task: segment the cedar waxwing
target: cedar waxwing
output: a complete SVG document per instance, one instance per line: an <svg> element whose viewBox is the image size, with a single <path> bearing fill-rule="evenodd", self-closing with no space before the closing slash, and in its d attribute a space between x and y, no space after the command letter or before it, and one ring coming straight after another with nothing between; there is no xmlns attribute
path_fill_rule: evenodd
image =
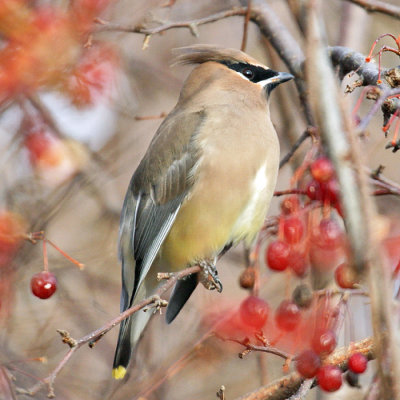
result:
<svg viewBox="0 0 400 400"><path fill-rule="evenodd" d="M217 257L243 240L249 246L263 224L276 183L279 163L279 142L269 114L268 99L271 90L280 84L293 78L290 74L271 70L239 50L219 48L215 46L197 45L177 50L177 64L199 64L185 81L177 104L158 129L130 182L121 214L119 240L119 254L122 264L121 312L154 293L158 285L157 272L177 271L198 264L204 268L204 274L193 274L175 285L166 312L166 323L172 322L195 289L199 281L206 281L210 273L217 288L222 289L214 267ZM124 377L131 356L152 314L148 312L139 311L121 323L113 368L113 377L120 380Z"/></svg>

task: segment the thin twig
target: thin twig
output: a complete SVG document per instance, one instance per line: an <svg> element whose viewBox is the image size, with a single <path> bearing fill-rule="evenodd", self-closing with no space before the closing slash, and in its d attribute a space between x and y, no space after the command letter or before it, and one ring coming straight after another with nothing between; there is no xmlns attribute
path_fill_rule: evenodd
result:
<svg viewBox="0 0 400 400"><path fill-rule="evenodd" d="M99 19L94 20L99 24L96 30L99 31L113 31L142 34L149 36L162 33L171 29L180 28L184 28L189 29L193 34L193 29L196 29L198 26L218 21L233 16L244 16L247 12L247 7L243 7L241 8L235 8L214 14L201 18L185 20L183 21L171 22L150 28L140 24L133 26L122 25Z"/></svg>
<svg viewBox="0 0 400 400"><path fill-rule="evenodd" d="M250 19L250 15L251 11L252 0L248 0L247 9L247 10L244 21L243 34L241 46L241 50L244 51L246 50L247 41L248 33L248 27Z"/></svg>
<svg viewBox="0 0 400 400"><path fill-rule="evenodd" d="M357 131L360 132L364 132L367 127L370 121L374 115L378 110L378 109L382 107L386 100L389 96L399 95L400 93L400 88L395 88L397 89L387 89L382 92L379 97L366 115L357 126Z"/></svg>
<svg viewBox="0 0 400 400"><path fill-rule="evenodd" d="M277 348L270 346L259 346L251 344L248 340L240 340L232 338L225 338L218 336L216 336L220 339L224 341L228 341L232 342L237 343L245 347L246 350L253 351L262 352L272 354L280 357L286 360L292 358L292 355Z"/></svg>
<svg viewBox="0 0 400 400"><path fill-rule="evenodd" d="M131 315L147 306L152 305L159 307L160 303L160 296L168 290L175 284L177 280L181 279L189 275L200 271L200 266L193 266L195 267L190 267L176 274L160 287L154 295L138 303L104 325L92 332L76 340L71 338L67 332L61 330L63 338L68 336L68 343L74 343L53 371L46 377L27 390L19 389L19 393L31 396L35 396L38 391L44 386L48 386L48 397L50 398L55 397L54 392L54 383L58 374L65 366L77 350L86 344L95 342L99 338L103 336L109 331Z"/></svg>
<svg viewBox="0 0 400 400"><path fill-rule="evenodd" d="M378 174L373 171L369 169L367 169L368 172L373 184L384 189L389 193L391 194L400 195L400 185L393 181L387 178L381 173Z"/></svg>
<svg viewBox="0 0 400 400"><path fill-rule="evenodd" d="M375 0L345 0L357 5L363 8L369 12L375 12L384 14L395 18L400 19L400 7L388 3L383 1Z"/></svg>
<svg viewBox="0 0 400 400"><path fill-rule="evenodd" d="M309 131L310 130L307 130L303 132L303 133L292 147L288 153L284 156L280 162L279 167L280 168L281 168L288 162L289 162L292 157L297 150L306 139L310 136Z"/></svg>

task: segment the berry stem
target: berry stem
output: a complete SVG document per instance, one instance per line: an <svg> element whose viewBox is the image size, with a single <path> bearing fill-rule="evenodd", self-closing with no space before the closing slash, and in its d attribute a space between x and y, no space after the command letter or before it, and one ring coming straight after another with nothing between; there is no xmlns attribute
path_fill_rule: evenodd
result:
<svg viewBox="0 0 400 400"><path fill-rule="evenodd" d="M44 238L42 243L47 242L61 254L72 263L75 264L78 268L82 269L84 268L84 264L79 262L70 256L62 250L56 245L53 242L46 238Z"/></svg>
<svg viewBox="0 0 400 400"><path fill-rule="evenodd" d="M48 258L47 251L46 240L43 240L43 257L44 271L48 272Z"/></svg>

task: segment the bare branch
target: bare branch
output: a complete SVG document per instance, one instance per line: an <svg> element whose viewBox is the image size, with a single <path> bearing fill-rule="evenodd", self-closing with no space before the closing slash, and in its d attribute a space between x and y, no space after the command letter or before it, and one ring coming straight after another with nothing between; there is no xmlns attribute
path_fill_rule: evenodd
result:
<svg viewBox="0 0 400 400"><path fill-rule="evenodd" d="M400 19L400 7L388 3L383 1L375 0L345 0L357 5L363 8L369 12L375 12L384 14L395 18Z"/></svg>
<svg viewBox="0 0 400 400"><path fill-rule="evenodd" d="M199 26L205 24L218 21L222 19L234 16L245 16L247 12L247 7L240 8L235 8L214 14L201 18L185 20L183 21L171 22L150 28L142 24L140 24L133 26L128 26L109 22L104 20L96 19L96 21L99 25L96 31L117 31L122 32L144 34L145 36L149 36L161 33L171 29L180 28L185 28L190 30L193 35L195 29Z"/></svg>
<svg viewBox="0 0 400 400"><path fill-rule="evenodd" d="M294 154L305 140L310 136L310 131L311 127L309 129L305 130L302 134L294 144L288 153L284 156L280 162L279 167L280 168L281 168L287 163L288 163Z"/></svg>
<svg viewBox="0 0 400 400"><path fill-rule="evenodd" d="M352 251L354 270L360 274L368 271L374 334L377 345L378 368L381 385L381 398L386 400L399 398L398 381L398 360L397 349L393 339L388 293L389 285L385 267L378 251L379 247L373 225L376 218L375 210L369 192L359 150L355 142L355 134L345 112L339 99L334 74L328 60L322 40L323 32L315 2L310 1L309 8L308 53L309 57L308 72L308 79L310 94L314 100L312 105L321 129L321 136L326 145L329 154L335 166L342 193L341 198L345 213L345 222Z"/></svg>
<svg viewBox="0 0 400 400"><path fill-rule="evenodd" d="M247 39L248 35L248 24L249 24L251 8L252 4L252 0L248 0L247 9L247 11L245 17L243 31L243 35L242 39L241 50L244 51L246 50Z"/></svg>
<svg viewBox="0 0 400 400"><path fill-rule="evenodd" d="M51 373L28 390L18 389L19 393L31 396L35 396L43 386L48 386L48 397L51 398L55 397L54 390L54 383L58 374L65 366L76 351L85 344L89 344L89 347L93 347L93 344L106 334L106 333L119 324L124 320L136 312L150 305L157 308L167 305L161 302L160 296L172 287L178 280L194 273L199 272L201 268L198 266L193 266L178 273L173 276L164 284L160 287L154 295L138 303L104 325L100 328L76 340L72 338L68 332L61 330L58 331L62 337L63 342L68 344L70 348L69 350Z"/></svg>

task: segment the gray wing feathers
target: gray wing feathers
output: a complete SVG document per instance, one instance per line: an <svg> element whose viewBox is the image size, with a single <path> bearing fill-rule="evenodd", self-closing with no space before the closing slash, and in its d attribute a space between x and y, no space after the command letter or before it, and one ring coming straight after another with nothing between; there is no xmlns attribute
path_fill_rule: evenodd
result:
<svg viewBox="0 0 400 400"><path fill-rule="evenodd" d="M132 178L124 203L120 224L119 251L122 264L122 276L123 284L121 298L121 312L131 306L139 287L145 278L167 235L192 184L192 171L200 155L194 140L201 126L205 116L204 110L184 115L170 114L160 127L153 140L151 145Z"/></svg>
<svg viewBox="0 0 400 400"><path fill-rule="evenodd" d="M134 290L136 291L143 281L147 274L159 250L175 219L186 193L182 194L164 205L156 205L149 197L145 204L138 214L136 226L134 242L137 277L135 277L136 281ZM143 201L139 203L139 210L140 205Z"/></svg>
<svg viewBox="0 0 400 400"><path fill-rule="evenodd" d="M121 313L128 308L130 303L135 281L135 260L133 256L134 252L133 250L134 228L136 224L137 210L137 203L131 191L129 189L125 198L120 220L119 239L119 257L122 263L122 286L120 308Z"/></svg>

